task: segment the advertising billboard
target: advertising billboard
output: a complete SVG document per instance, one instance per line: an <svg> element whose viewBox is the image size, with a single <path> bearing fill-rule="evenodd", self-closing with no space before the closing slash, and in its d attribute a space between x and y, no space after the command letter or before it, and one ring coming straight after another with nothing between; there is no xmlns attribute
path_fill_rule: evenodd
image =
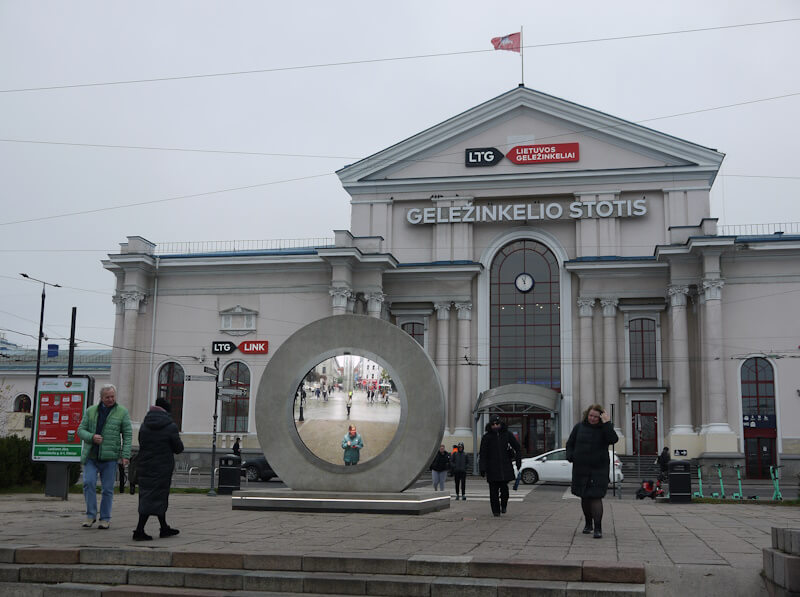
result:
<svg viewBox="0 0 800 597"><path fill-rule="evenodd" d="M51 462L80 462L82 443L77 433L82 417L92 398L94 389L94 379L89 376L41 376L36 391L32 457L32 461Z"/></svg>

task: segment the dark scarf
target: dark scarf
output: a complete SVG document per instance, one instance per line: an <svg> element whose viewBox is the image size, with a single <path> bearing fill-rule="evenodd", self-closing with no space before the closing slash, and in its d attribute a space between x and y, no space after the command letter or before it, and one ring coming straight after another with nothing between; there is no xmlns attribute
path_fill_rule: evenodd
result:
<svg viewBox="0 0 800 597"><path fill-rule="evenodd" d="M101 402L98 408L98 416L95 434L102 435L102 430L112 409L116 407L116 403L111 407L107 407ZM89 458L99 459L99 446L93 443Z"/></svg>

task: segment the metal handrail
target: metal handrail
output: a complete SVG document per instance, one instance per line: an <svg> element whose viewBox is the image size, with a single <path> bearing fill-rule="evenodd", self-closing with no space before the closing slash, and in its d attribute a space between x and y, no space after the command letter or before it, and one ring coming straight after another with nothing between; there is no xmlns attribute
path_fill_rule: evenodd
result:
<svg viewBox="0 0 800 597"><path fill-rule="evenodd" d="M730 236L756 236L778 234L782 233L787 234L800 234L800 222L787 222L783 223L769 223L753 224L731 225L720 225L717 227L719 235Z"/></svg>
<svg viewBox="0 0 800 597"><path fill-rule="evenodd" d="M216 253L249 252L275 250L309 249L334 246L334 239L326 237L318 237L314 238L294 239L272 239L248 240L170 242L158 243L154 251L154 255L183 255Z"/></svg>

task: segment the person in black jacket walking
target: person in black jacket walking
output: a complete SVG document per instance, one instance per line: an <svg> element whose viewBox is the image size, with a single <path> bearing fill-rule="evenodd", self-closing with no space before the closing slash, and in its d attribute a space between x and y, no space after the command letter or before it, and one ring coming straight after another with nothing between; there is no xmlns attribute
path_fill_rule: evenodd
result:
<svg viewBox="0 0 800 597"><path fill-rule="evenodd" d="M447 473L450 468L450 461L449 454L446 452L444 444L442 444L435 456L429 468L432 472L432 475L434 490L438 490L439 485L444 492Z"/></svg>
<svg viewBox="0 0 800 597"><path fill-rule="evenodd" d="M509 497L508 482L514 480L515 476L512 462L516 461L517 469L521 468L520 446L514 435L507 430L506 426L498 416L493 416L486 428L486 432L481 440L479 468L481 476L486 478L489 485L491 509L495 517L506 512Z"/></svg>
<svg viewBox="0 0 800 597"><path fill-rule="evenodd" d="M459 500L459 492L461 495L461 499L466 501L465 487L465 483L467 468L467 460L463 443L459 443L457 446L457 451L451 456L451 466L453 473L455 486L456 500Z"/></svg>
<svg viewBox="0 0 800 597"><path fill-rule="evenodd" d="M614 444L619 440L608 414L600 404L593 404L584 413L582 419L573 429L566 444L566 455L568 462L573 462L571 492L580 498L585 520L584 535L594 531L594 538L602 538L603 497L606 493L609 480L610 459L608 453L609 445Z"/></svg>
<svg viewBox="0 0 800 597"><path fill-rule="evenodd" d="M166 521L165 514L167 509L172 475L175 463L174 455L183 452L184 448L176 425L169 414L170 404L166 400L159 398L146 415L139 430L138 481L140 489L139 502L139 519L137 527L133 532L133 540L140 541L153 539L143 531L150 514L157 516L160 524L160 538L177 535L179 531L170 527Z"/></svg>

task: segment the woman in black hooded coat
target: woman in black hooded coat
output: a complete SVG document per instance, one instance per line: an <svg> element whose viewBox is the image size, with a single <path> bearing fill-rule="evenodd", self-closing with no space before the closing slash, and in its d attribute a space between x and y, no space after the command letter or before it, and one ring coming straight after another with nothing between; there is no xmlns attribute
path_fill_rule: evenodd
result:
<svg viewBox="0 0 800 597"><path fill-rule="evenodd" d="M508 482L516 479L512 463L516 461L517 469L521 468L521 450L518 442L513 434L507 430L506 426L498 416L493 416L486 428L486 432L482 438L480 446L480 453L479 468L481 476L486 478L490 491L490 504L494 517L506 512L509 498L508 487Z"/></svg>
<svg viewBox="0 0 800 597"><path fill-rule="evenodd" d="M584 413L582 419L573 429L566 443L566 459L573 464L571 490L573 494L581 498L581 503L586 523L582 533L587 534L594 531L594 538L602 538L603 499L606 493L609 480L610 459L608 454L609 446L618 442L618 437L609 416L600 404L593 404Z"/></svg>
<svg viewBox="0 0 800 597"><path fill-rule="evenodd" d="M139 446L138 460L139 506L139 521L137 527L133 532L133 539L138 541L153 539L144 532L144 527L150 515L158 516L160 525L160 538L176 535L180 532L168 526L165 515L167 509L172 475L175 463L174 455L183 452L184 447L179 435L178 428L169 414L170 406L166 400L158 399L155 406L151 407L143 421L138 434Z"/></svg>

